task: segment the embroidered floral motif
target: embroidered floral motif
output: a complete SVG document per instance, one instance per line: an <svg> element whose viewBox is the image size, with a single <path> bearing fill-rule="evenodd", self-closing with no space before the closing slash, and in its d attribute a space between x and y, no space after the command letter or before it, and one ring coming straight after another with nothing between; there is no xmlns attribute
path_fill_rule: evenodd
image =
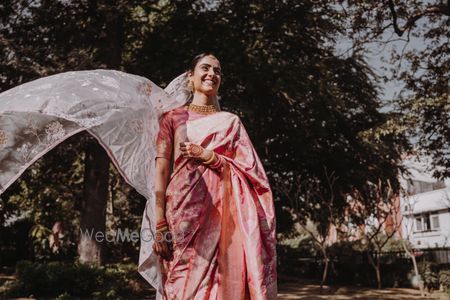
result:
<svg viewBox="0 0 450 300"><path fill-rule="evenodd" d="M143 94L149 96L151 95L152 91L152 84L150 82L146 82L138 85L138 91Z"/></svg>
<svg viewBox="0 0 450 300"><path fill-rule="evenodd" d="M31 116L28 116L27 119L27 125L25 130L24 131L25 134L32 134L37 136L37 133L38 127L36 122L33 122L33 120Z"/></svg>
<svg viewBox="0 0 450 300"><path fill-rule="evenodd" d="M97 113L90 111L86 111L88 112L83 113L83 117L89 118L93 118L98 117Z"/></svg>
<svg viewBox="0 0 450 300"><path fill-rule="evenodd" d="M2 130L0 130L0 146L5 145L8 139L7 140L7 136L6 133Z"/></svg>
<svg viewBox="0 0 450 300"><path fill-rule="evenodd" d="M48 144L50 144L56 142L61 139L66 135L66 132L62 124L58 121L54 121L45 126L45 131L47 135Z"/></svg>
<svg viewBox="0 0 450 300"><path fill-rule="evenodd" d="M30 149L32 148L32 144L28 142L24 144L19 148L17 149L18 153L20 153L22 158L24 161L28 161L31 157L32 155L37 154L37 150L35 149Z"/></svg>
<svg viewBox="0 0 450 300"><path fill-rule="evenodd" d="M143 120L135 120L131 121L131 126L135 132L140 134L144 132L144 124Z"/></svg>

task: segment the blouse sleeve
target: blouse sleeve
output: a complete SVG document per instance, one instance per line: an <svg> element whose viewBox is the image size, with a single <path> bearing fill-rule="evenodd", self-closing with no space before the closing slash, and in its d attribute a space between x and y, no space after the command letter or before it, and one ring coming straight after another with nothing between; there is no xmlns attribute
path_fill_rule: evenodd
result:
<svg viewBox="0 0 450 300"><path fill-rule="evenodd" d="M165 113L162 117L160 121L160 127L156 143L156 157L161 157L170 160L171 158L173 146L173 140L174 136L173 131L172 120L169 113Z"/></svg>

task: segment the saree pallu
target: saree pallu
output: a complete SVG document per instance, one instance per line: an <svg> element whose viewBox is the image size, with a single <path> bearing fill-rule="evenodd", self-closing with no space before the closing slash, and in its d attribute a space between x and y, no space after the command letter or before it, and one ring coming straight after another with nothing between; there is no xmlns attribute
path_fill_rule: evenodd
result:
<svg viewBox="0 0 450 300"><path fill-rule="evenodd" d="M166 192L166 218L173 236L173 258L169 261L161 260L161 265L165 299L277 299L275 218L272 194L266 174L242 123L236 115L226 112L204 115L180 107L165 114L161 120L157 144L157 156L173 160L173 169ZM181 156L178 148L179 142L188 141L214 151L222 160L220 168L212 169L192 159L187 159Z"/></svg>

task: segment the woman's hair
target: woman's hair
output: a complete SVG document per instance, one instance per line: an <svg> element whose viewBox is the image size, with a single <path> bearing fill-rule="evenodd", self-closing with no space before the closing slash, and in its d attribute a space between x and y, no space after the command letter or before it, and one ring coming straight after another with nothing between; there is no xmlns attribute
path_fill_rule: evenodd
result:
<svg viewBox="0 0 450 300"><path fill-rule="evenodd" d="M201 59L207 56L212 56L216 58L217 60L217 56L210 52L204 52L197 55L192 59L190 64L187 70L187 71L194 72L196 66Z"/></svg>
<svg viewBox="0 0 450 300"><path fill-rule="evenodd" d="M192 59L189 67L186 72L194 72L196 66L201 59L207 56L212 56L216 58L217 60L217 56L210 52L204 52L197 55ZM220 110L220 105L216 95L213 99L214 106L215 106L217 110ZM188 102L191 102L193 97L193 94L190 95Z"/></svg>

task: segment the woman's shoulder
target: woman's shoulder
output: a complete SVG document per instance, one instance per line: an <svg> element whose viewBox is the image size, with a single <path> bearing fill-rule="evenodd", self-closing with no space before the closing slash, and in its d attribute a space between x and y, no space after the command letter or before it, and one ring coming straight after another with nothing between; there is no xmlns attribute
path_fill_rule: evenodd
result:
<svg viewBox="0 0 450 300"><path fill-rule="evenodd" d="M186 106L182 105L182 106L177 107L163 113L162 116L166 118L173 118L175 116L186 112Z"/></svg>
<svg viewBox="0 0 450 300"><path fill-rule="evenodd" d="M229 118L231 119L240 121L240 119L238 115L234 113L228 111L222 110L218 112L218 114L224 117Z"/></svg>
<svg viewBox="0 0 450 300"><path fill-rule="evenodd" d="M242 124L240 117L236 114L228 111L221 111L217 114L219 115L223 116L222 117L227 119L233 122L234 123L238 124Z"/></svg>

